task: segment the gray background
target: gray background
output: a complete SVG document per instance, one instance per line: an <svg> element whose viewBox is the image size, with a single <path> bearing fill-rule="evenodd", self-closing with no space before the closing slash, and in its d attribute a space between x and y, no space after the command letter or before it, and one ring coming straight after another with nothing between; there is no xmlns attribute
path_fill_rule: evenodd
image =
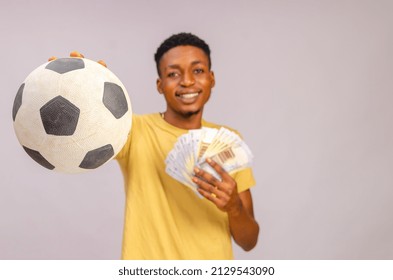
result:
<svg viewBox="0 0 393 280"><path fill-rule="evenodd" d="M137 114L163 111L165 102L155 89L156 76L153 53L164 38L181 31L190 31L205 39L210 44L217 83L204 115L206 119L231 126L241 131L256 157L254 167L258 187L253 189L255 212L261 227L259 243L253 251L244 254L237 246L234 253L240 259L393 259L393 128L392 124L393 84L393 1L205 1L75 1L14 1L0 0L1 60L0 126L1 130L0 171L0 259L119 259L121 247L124 199L122 176L116 162L111 162L98 170L81 175L64 175L48 171L31 160L19 145L13 130L11 113L13 101L18 88L28 74L52 55L63 57L77 49L93 60L104 59L126 86Z"/></svg>

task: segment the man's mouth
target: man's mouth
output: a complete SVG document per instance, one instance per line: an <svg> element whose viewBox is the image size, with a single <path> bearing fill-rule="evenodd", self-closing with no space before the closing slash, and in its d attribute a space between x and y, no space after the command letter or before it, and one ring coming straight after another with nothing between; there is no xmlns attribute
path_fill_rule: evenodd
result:
<svg viewBox="0 0 393 280"><path fill-rule="evenodd" d="M176 97L177 97L183 100L191 100L197 97L200 93L201 92L191 92L193 93L177 94L176 93Z"/></svg>

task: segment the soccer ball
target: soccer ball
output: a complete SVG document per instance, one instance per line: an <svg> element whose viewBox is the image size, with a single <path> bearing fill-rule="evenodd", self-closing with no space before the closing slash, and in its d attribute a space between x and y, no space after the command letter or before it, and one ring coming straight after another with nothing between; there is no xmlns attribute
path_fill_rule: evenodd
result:
<svg viewBox="0 0 393 280"><path fill-rule="evenodd" d="M17 92L13 106L12 114L15 132L20 143L28 155L38 163L47 169L68 173L78 173L94 169L102 165L114 157L121 149L125 143L131 128L131 117L132 113L131 104L126 89L119 79L108 69L96 62L82 58L61 58L41 65L30 73Z"/></svg>

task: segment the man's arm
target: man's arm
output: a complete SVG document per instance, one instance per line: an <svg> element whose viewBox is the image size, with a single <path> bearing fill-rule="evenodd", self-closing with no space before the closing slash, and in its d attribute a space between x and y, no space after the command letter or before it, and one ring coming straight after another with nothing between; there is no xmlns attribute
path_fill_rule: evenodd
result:
<svg viewBox="0 0 393 280"><path fill-rule="evenodd" d="M221 210L227 213L228 215L230 231L236 243L246 251L248 251L255 247L259 233L259 226L254 218L253 207L251 192L247 190L239 194L237 190L237 185L235 180L218 164L211 159L207 159L207 161L221 177L222 181L217 180L214 176L200 169L196 168L195 171L196 176L192 179L199 187L198 189L199 193L216 205Z"/></svg>
<svg viewBox="0 0 393 280"><path fill-rule="evenodd" d="M252 198L250 190L247 190L238 194L242 203L240 210L237 214L228 214L229 222L231 233L234 239L238 245L242 247L246 252L254 248L257 242L258 237L259 233L259 226L254 218Z"/></svg>

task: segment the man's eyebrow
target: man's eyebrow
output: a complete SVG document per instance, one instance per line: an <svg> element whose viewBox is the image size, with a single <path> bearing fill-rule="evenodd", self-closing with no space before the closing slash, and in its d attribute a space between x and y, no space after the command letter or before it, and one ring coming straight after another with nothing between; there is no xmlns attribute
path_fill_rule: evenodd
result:
<svg viewBox="0 0 393 280"><path fill-rule="evenodd" d="M165 68L172 68L177 69L181 67L177 64L172 64L170 65L169 65Z"/></svg>
<svg viewBox="0 0 393 280"><path fill-rule="evenodd" d="M170 64L172 65L168 65L167 68L178 69L180 68L180 65L176 64ZM202 61L198 60L191 62L191 65L195 65L198 64L203 63Z"/></svg>
<svg viewBox="0 0 393 280"><path fill-rule="evenodd" d="M194 61L190 64L193 65L194 65L202 63L202 61L196 60L198 61Z"/></svg>

